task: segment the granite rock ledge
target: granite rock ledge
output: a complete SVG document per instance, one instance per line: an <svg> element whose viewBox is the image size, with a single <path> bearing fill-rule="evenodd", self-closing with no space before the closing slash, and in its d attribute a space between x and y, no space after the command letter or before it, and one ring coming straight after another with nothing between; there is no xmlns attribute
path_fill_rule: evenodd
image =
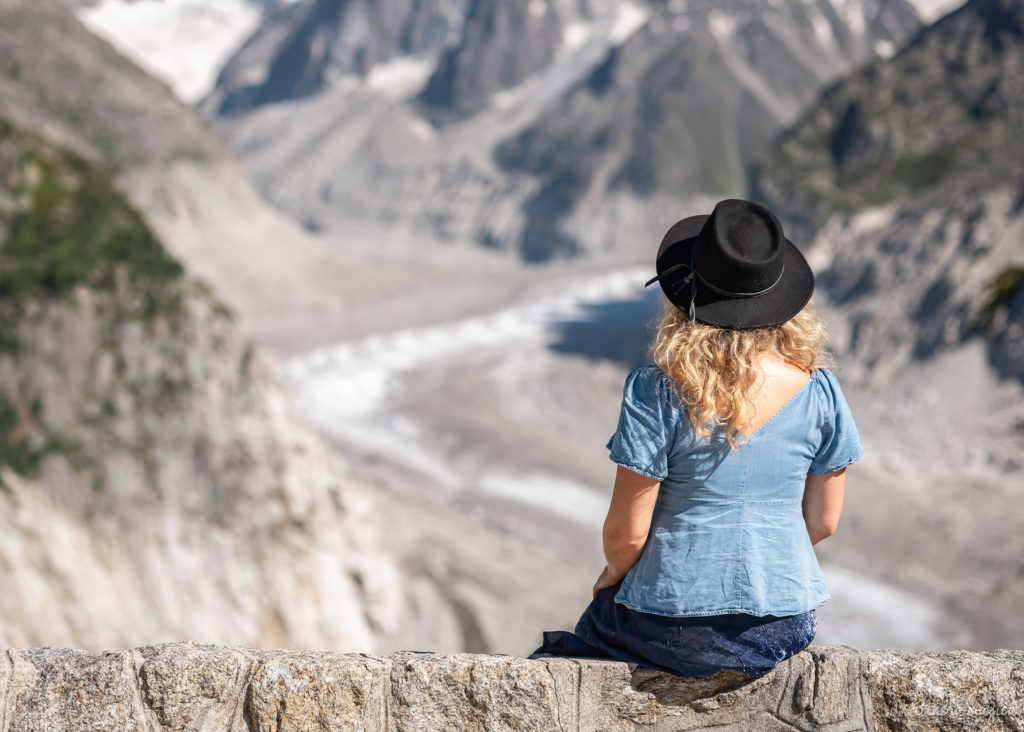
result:
<svg viewBox="0 0 1024 732"><path fill-rule="evenodd" d="M384 657L316 652L263 651L190 643L175 643L128 650L94 653L58 648L0 651L0 730L387 730L726 730L883 730L1024 729L1024 651L956 652L937 654L854 650L843 647L813 646L759 679L726 672L706 679L680 679L617 662L402 652Z"/></svg>

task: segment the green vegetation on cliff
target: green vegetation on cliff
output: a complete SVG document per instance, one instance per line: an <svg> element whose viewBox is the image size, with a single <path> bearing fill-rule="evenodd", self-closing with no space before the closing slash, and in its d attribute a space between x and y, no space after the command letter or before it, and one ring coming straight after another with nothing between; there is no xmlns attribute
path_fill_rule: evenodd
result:
<svg viewBox="0 0 1024 732"><path fill-rule="evenodd" d="M0 217L0 303L20 302L32 298L60 296L79 284L108 290L115 285L116 270L122 269L134 284L148 286L182 276L182 266L170 257L125 197L116 189L109 173L77 156L57 150L0 122L0 157L13 175L0 190L13 198L12 213Z"/></svg>
<svg viewBox="0 0 1024 732"><path fill-rule="evenodd" d="M0 357L18 359L24 339L31 336L32 322L47 306L67 298L78 287L109 294L114 305L105 328L113 340L113 330L124 320L140 320L149 324L162 315L174 319L181 307L182 267L167 252L115 184L107 170L76 155L57 148L0 120ZM74 442L45 428L38 404L14 384L0 384L0 468L7 467L25 477L36 477L42 460L49 453L60 453L76 466L83 462L81 447ZM0 477L0 491L11 492Z"/></svg>
<svg viewBox="0 0 1024 732"><path fill-rule="evenodd" d="M1017 293L1024 289L1024 264L1019 264L1006 267L990 280L984 301L981 308L981 316L983 320L990 321L1000 309L1010 306Z"/></svg>

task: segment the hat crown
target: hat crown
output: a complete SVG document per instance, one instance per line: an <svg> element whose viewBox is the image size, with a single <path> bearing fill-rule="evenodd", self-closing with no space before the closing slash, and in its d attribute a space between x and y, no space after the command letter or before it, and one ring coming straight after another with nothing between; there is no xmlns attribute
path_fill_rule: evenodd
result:
<svg viewBox="0 0 1024 732"><path fill-rule="evenodd" d="M755 203L736 199L727 199L717 204L697 236L693 253L695 269L704 283L723 293L737 296L754 295L772 288L780 279L784 266L783 247L784 239L780 222L768 209Z"/></svg>
<svg viewBox="0 0 1024 732"><path fill-rule="evenodd" d="M718 202L712 213L687 216L673 224L663 238L655 262L657 273L646 285L659 282L667 300L687 314L692 321L717 327L741 330L780 325L795 315L808 303L814 288L814 275L797 246L784 237L781 225L772 213L758 204L734 198Z"/></svg>

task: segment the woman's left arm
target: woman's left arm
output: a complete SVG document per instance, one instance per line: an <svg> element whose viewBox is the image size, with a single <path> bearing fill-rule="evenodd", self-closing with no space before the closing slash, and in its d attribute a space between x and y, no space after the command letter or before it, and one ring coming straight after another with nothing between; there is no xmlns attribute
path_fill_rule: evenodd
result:
<svg viewBox="0 0 1024 732"><path fill-rule="evenodd" d="M610 507L603 528L603 546L607 565L592 590L595 596L599 590L617 584L640 558L648 537L654 508L661 482L623 467L618 466Z"/></svg>

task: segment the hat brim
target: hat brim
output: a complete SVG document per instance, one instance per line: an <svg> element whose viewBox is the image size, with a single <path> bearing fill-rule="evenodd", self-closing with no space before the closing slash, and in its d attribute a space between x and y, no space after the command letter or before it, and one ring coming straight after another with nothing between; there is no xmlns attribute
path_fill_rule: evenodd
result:
<svg viewBox="0 0 1024 732"><path fill-rule="evenodd" d="M751 297L732 297L718 293L698 283L694 305L695 321L713 326L739 330L778 325L787 321L803 309L810 300L814 287L814 275L802 252L790 241L784 238L783 253L784 270L779 282L764 294ZM709 215L697 215L680 220L669 229L660 245L656 261L658 275L678 264L690 265L692 247ZM678 280L674 275L659 281L666 298L685 312L689 311L692 285L680 288L672 287Z"/></svg>

